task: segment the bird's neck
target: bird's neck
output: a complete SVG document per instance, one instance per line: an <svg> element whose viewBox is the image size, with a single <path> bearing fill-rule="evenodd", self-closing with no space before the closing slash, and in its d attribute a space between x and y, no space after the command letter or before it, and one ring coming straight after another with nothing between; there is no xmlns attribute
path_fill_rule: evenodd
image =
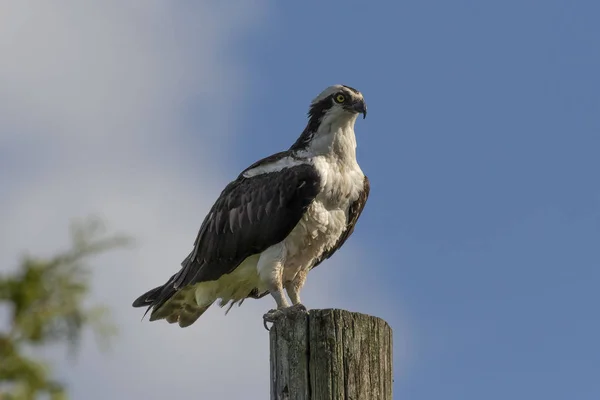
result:
<svg viewBox="0 0 600 400"><path fill-rule="evenodd" d="M304 149L299 151L297 155L308 157L323 156L331 159L332 161L347 164L352 164L356 163L356 140L354 127L357 115L351 115L344 118L329 119L326 117L322 120L315 131L311 132L310 139L305 145ZM311 126L310 122L306 127L304 135Z"/></svg>

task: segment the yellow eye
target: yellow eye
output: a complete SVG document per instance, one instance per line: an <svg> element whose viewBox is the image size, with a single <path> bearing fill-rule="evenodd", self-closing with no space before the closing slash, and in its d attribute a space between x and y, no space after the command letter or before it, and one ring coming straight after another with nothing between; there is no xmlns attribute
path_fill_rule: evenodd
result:
<svg viewBox="0 0 600 400"><path fill-rule="evenodd" d="M341 94L338 94L335 98L336 102L341 103L343 103L345 100L345 96Z"/></svg>

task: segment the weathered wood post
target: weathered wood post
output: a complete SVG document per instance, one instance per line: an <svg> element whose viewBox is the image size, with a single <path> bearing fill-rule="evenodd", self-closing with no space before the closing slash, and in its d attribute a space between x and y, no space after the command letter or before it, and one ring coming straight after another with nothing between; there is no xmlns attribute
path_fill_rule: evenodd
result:
<svg viewBox="0 0 600 400"><path fill-rule="evenodd" d="M392 400L392 331L389 325L382 319L368 315L336 309L310 310L309 314L301 311L291 313L277 320L270 329L270 358L271 400Z"/></svg>

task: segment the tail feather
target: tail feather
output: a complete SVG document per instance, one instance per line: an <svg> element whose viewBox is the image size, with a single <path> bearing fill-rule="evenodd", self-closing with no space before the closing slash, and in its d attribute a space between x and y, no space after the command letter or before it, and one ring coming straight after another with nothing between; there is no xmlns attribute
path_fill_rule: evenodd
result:
<svg viewBox="0 0 600 400"><path fill-rule="evenodd" d="M164 319L169 323L176 323L183 328L192 325L213 303L198 306L193 295L193 290L179 290L174 288L171 280L165 284L150 290L138 297L132 304L133 307L148 307L142 318L151 311L149 321L154 321Z"/></svg>
<svg viewBox="0 0 600 400"><path fill-rule="evenodd" d="M181 308L180 308L177 321L180 327L183 328L187 327L191 325L198 320L203 313L213 304L211 303L201 307L188 304Z"/></svg>
<svg viewBox="0 0 600 400"><path fill-rule="evenodd" d="M137 298L131 305L136 308L147 306L153 304L157 297L159 293L160 293L164 286L159 286L155 288L148 291Z"/></svg>

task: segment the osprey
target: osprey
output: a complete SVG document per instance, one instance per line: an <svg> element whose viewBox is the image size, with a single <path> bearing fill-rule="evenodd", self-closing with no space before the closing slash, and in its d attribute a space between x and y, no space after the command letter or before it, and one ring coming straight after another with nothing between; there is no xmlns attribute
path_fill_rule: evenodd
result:
<svg viewBox="0 0 600 400"><path fill-rule="evenodd" d="M356 140L354 128L358 113L366 119L367 107L362 94L356 89L343 85L334 85L327 88L311 102L308 113L308 123L294 144L286 151L280 152L259 160L242 171L237 178L226 186L204 219L191 252L181 264L181 269L164 284L145 293L133 302L133 307L148 307L146 312L151 310L150 321L164 319L181 327L191 326L216 300L221 307L229 304L227 311L236 303L240 305L247 298L261 298L269 294L274 298L277 307L264 315L265 324L291 311L306 310L300 301L300 293L309 271L334 254L345 242L352 233L369 195L370 184L356 160ZM284 288L291 302L285 298Z"/></svg>

